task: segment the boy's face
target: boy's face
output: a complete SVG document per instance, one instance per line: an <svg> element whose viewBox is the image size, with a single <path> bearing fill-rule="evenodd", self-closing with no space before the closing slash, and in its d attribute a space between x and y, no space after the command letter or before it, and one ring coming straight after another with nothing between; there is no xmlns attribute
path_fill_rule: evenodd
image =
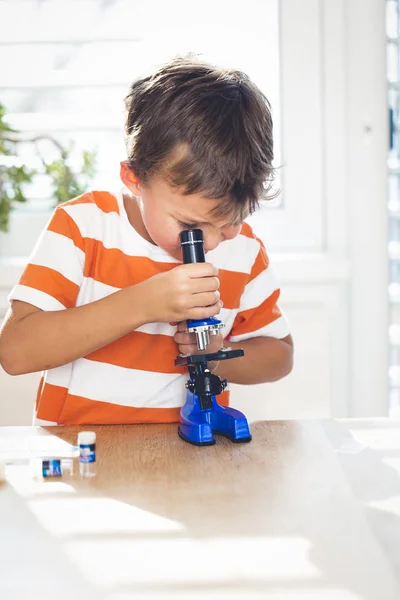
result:
<svg viewBox="0 0 400 600"><path fill-rule="evenodd" d="M126 172L127 166L122 163L121 168L121 179L134 196L140 197L140 210L142 221L151 241L160 247L177 260L182 260L182 254L179 237L181 230L198 228L203 231L205 252L215 249L222 241L232 239L240 233L241 223L230 223L228 218L215 218L210 214L221 200L207 199L197 194L185 196L163 180L154 178L144 185L129 177L130 172Z"/></svg>

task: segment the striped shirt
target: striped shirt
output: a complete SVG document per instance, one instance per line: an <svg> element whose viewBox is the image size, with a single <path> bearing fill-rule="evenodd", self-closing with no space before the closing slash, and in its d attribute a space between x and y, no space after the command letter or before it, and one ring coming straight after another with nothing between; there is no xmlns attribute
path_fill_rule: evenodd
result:
<svg viewBox="0 0 400 600"><path fill-rule="evenodd" d="M142 238L130 224L123 203L123 195L100 191L94 191L58 206L36 245L18 284L12 289L9 299L24 301L46 311L57 311L85 305L175 267L180 263L159 247ZM179 421L180 407L184 404L187 369L173 366L178 350L173 337L177 328L167 323L148 323L110 344L70 363L45 371L40 381L35 410L35 423L70 424L105 424ZM225 340L238 341L260 336L284 337L290 333L286 320L278 307L279 289L262 243L254 234L249 224L244 224L239 235L234 239L222 242L216 249L207 253L207 260L219 269L220 291L223 307L218 317L224 324L223 335ZM217 398L221 404L228 405L228 391Z"/></svg>

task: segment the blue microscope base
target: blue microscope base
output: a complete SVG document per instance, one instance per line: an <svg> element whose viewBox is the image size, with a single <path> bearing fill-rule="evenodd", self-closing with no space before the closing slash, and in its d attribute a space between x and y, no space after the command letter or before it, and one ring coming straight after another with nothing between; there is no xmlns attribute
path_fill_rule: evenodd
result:
<svg viewBox="0 0 400 600"><path fill-rule="evenodd" d="M210 409L201 409L199 399L197 395L188 390L185 404L182 408L180 414L180 425L178 431L180 437L187 442L196 445L211 445L215 444L214 433L229 438L232 442L239 443L245 443L251 441L251 437L248 423L246 417L238 410L228 407L224 407L218 404L215 396L211 396L212 406Z"/></svg>

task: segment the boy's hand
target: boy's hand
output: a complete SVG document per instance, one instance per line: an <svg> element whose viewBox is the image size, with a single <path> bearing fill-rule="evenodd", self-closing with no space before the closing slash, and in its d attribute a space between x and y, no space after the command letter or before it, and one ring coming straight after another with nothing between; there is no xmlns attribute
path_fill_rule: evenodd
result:
<svg viewBox="0 0 400 600"><path fill-rule="evenodd" d="M144 293L143 302L148 322L178 322L190 319L206 319L219 313L221 307L219 290L218 269L209 263L192 263L179 265L169 271L152 277L137 285Z"/></svg>
<svg viewBox="0 0 400 600"><path fill-rule="evenodd" d="M223 338L222 334L214 335L210 336L210 343L205 350L199 350L197 346L197 339L195 333L186 332L187 322L179 322L177 325L177 330L174 336L174 339L178 346L178 349L181 354L185 354L196 355L216 352L222 349L223 345Z"/></svg>
<svg viewBox="0 0 400 600"><path fill-rule="evenodd" d="M174 336L174 339L178 346L179 354L185 354L196 355L217 352L223 348L224 342L222 334L214 335L210 336L210 343L205 350L199 350L197 347L197 339L195 333L190 333L185 331L187 326L186 322L179 322L177 325L177 331ZM217 362L211 362L207 365L212 372L219 363Z"/></svg>

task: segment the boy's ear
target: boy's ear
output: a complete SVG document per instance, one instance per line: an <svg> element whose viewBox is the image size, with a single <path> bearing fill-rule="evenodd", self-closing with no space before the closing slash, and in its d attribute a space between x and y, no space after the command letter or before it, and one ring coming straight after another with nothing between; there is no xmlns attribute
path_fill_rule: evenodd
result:
<svg viewBox="0 0 400 600"><path fill-rule="evenodd" d="M127 161L121 161L120 166L120 176L121 180L127 188L131 191L134 196L140 196L141 194L139 187L139 182L136 176L133 171L129 167Z"/></svg>

